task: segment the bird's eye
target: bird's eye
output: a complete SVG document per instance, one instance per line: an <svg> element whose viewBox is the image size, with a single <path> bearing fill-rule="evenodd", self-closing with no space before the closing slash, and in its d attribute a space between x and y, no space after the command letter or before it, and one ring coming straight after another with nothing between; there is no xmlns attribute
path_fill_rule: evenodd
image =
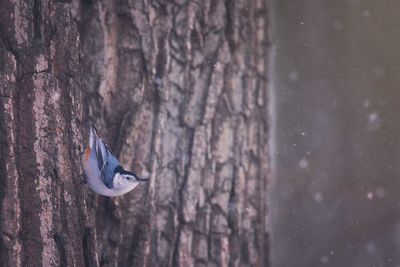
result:
<svg viewBox="0 0 400 267"><path fill-rule="evenodd" d="M126 176L127 180L131 180L131 177L127 176L127 178Z"/></svg>

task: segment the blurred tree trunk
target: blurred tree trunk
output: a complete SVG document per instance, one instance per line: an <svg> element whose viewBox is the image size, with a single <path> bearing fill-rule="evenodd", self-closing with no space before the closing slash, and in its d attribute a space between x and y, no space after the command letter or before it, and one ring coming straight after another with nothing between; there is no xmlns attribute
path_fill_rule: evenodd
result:
<svg viewBox="0 0 400 267"><path fill-rule="evenodd" d="M0 73L1 77L0 142L1 264L15 266L242 266L268 266L268 215L266 195L268 172L267 65L267 12L265 0L239 1L104 1L60 2L1 0L0 19ZM111 199L92 194L81 182L79 156L80 145L87 142L87 123L91 117L107 142L119 157L122 164L151 179L125 196Z"/></svg>

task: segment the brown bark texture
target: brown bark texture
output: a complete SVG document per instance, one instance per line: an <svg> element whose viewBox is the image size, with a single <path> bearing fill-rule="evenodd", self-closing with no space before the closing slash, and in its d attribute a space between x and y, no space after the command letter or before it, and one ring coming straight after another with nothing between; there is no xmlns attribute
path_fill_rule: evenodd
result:
<svg viewBox="0 0 400 267"><path fill-rule="evenodd" d="M268 266L268 231L267 182L269 174L267 96L267 57L268 45L266 0L150 1L146 0L82 1L0 0L0 266ZM84 185L79 153L87 143L88 123L93 121L106 141L125 167L149 179L124 196L111 198L95 195Z"/></svg>

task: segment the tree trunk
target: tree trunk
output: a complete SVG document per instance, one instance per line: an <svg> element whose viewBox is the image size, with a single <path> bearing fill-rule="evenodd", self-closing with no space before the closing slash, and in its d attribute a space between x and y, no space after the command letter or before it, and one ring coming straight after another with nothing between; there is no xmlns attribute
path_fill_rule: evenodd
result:
<svg viewBox="0 0 400 267"><path fill-rule="evenodd" d="M1 230L0 257L3 266L268 266L268 216L266 192L269 172L267 103L267 0L237 1L208 0L204 1L93 1L71 2L1 0L0 19L0 79L1 85L0 108L0 176ZM95 195L82 182L79 152L87 141L88 123L91 119L124 166L151 179L122 197L108 198Z"/></svg>

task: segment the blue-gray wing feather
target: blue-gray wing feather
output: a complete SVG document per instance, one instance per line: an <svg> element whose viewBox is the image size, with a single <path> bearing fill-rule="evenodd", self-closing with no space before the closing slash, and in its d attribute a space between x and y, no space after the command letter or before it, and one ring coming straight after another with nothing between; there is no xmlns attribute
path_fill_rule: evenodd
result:
<svg viewBox="0 0 400 267"><path fill-rule="evenodd" d="M96 149L98 165L101 175L103 182L107 187L111 189L113 186L113 182L114 172L115 168L119 165L119 162L108 146L101 139L97 139L96 142Z"/></svg>

